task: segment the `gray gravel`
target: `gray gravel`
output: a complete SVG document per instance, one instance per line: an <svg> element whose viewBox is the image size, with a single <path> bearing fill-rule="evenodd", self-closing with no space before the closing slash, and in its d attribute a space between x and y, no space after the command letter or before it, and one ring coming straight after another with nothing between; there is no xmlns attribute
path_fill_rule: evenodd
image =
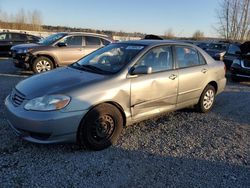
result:
<svg viewBox="0 0 250 188"><path fill-rule="evenodd" d="M125 129L116 145L103 151L95 152L80 150L75 144L38 145L30 143L17 138L8 126L5 116L4 99L14 86L28 74L13 67L10 60L0 60L0 85L1 89L0 96L0 135L0 187L7 187L131 187L250 187L250 84L246 82L236 83L228 83L225 92L218 96L213 111L207 114L200 114L189 109L167 114L130 126Z"/></svg>

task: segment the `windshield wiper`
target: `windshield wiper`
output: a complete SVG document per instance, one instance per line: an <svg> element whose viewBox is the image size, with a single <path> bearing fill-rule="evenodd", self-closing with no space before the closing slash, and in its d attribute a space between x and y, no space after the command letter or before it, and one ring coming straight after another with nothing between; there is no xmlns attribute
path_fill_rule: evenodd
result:
<svg viewBox="0 0 250 188"><path fill-rule="evenodd" d="M91 65L80 65L80 64L76 62L75 64L81 69L97 73L102 74L111 74L112 72L104 70L95 66Z"/></svg>

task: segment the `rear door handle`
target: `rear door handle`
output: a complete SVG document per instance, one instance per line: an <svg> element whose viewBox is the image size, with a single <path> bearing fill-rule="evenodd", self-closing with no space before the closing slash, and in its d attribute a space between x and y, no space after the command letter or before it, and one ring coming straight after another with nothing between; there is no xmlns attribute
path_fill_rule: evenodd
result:
<svg viewBox="0 0 250 188"><path fill-rule="evenodd" d="M177 75L173 74L169 76L169 79L174 80L177 78Z"/></svg>
<svg viewBox="0 0 250 188"><path fill-rule="evenodd" d="M206 69L202 69L201 72L205 74L208 70Z"/></svg>

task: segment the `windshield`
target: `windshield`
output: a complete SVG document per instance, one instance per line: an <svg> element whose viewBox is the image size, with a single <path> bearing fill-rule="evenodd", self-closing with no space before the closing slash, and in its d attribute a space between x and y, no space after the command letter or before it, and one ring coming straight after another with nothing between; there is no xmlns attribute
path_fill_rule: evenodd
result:
<svg viewBox="0 0 250 188"><path fill-rule="evenodd" d="M46 45L51 45L58 40L65 36L65 33L56 33L58 34L53 34L44 39L43 39L38 43Z"/></svg>
<svg viewBox="0 0 250 188"><path fill-rule="evenodd" d="M218 50L226 50L227 49L227 45L223 44L218 44L212 43L209 45L209 49Z"/></svg>
<svg viewBox="0 0 250 188"><path fill-rule="evenodd" d="M111 44L96 51L87 56L86 56L71 66L84 69L91 71L102 74L113 74L119 71L126 65L141 51L146 47L144 45L126 44L119 43L115 44Z"/></svg>

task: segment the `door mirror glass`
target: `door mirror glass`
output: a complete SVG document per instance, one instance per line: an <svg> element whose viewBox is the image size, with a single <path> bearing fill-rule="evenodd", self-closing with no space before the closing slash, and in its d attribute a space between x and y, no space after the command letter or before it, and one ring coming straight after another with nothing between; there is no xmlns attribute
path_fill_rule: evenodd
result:
<svg viewBox="0 0 250 188"><path fill-rule="evenodd" d="M61 42L57 43L57 46L60 47L66 47L67 45L67 44L63 42Z"/></svg>
<svg viewBox="0 0 250 188"><path fill-rule="evenodd" d="M131 71L131 74L134 75L147 74L151 74L152 72L152 67L144 66L140 66L136 67L133 67Z"/></svg>

